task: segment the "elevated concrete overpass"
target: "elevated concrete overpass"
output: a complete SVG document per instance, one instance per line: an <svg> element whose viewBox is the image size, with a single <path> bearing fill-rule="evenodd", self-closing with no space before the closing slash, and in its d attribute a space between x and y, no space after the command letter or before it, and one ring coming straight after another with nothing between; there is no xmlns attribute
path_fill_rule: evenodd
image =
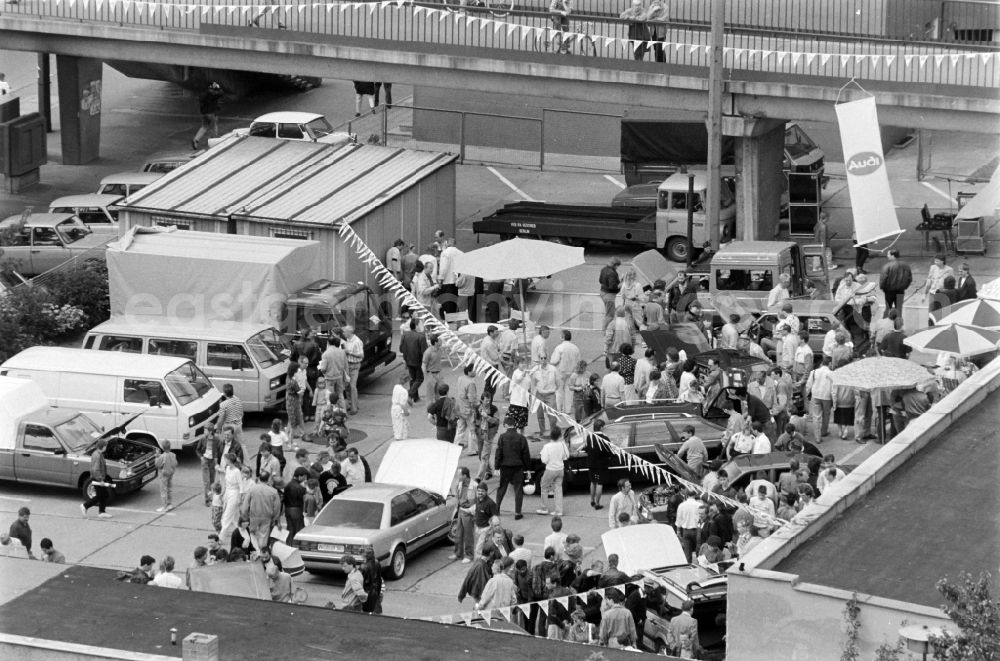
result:
<svg viewBox="0 0 1000 661"><path fill-rule="evenodd" d="M21 0L21 4L4 6L0 19L0 42L6 48L80 57L363 80L395 80L420 85L576 100L620 102L652 108L707 108L708 49L706 32L669 25L662 49L665 62L635 61L633 50L654 45L628 41L626 22L596 15L570 27L593 44L593 57L550 53L552 35L545 12L517 11L500 16L474 7L461 14L441 5L414 5L409 0L367 3L318 2L295 5L257 5L216 2L193 4L120 0ZM1000 55L988 47L963 44L905 42L862 37L852 41L803 33L728 33L724 53L726 114L754 117L835 121L833 106L846 82L855 77L876 98L882 123L915 128L995 133L1000 125ZM842 100L859 92L845 89Z"/></svg>

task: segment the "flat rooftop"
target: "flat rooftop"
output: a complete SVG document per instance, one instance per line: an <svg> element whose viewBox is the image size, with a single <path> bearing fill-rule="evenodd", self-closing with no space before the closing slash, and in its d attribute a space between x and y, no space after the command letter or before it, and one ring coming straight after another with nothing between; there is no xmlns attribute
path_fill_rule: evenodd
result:
<svg viewBox="0 0 1000 661"><path fill-rule="evenodd" d="M219 661L244 661L248 659L295 659L305 661L339 658L385 661L430 661L477 658L504 659L542 658L557 661L579 661L597 650L606 661L636 659L634 653L604 648L594 649L539 638L417 620L386 617L177 589L169 589L118 582L114 570L67 564L57 575L33 569L50 569L35 561L0 558L0 576L16 576L22 571L39 579L39 584L0 606L0 631L9 634L181 658L183 638L194 631L219 636ZM178 628L178 645L169 645L169 629ZM392 599L391 587L385 599Z"/></svg>
<svg viewBox="0 0 1000 661"><path fill-rule="evenodd" d="M954 581L960 572L996 571L1000 560L1000 391L996 392L881 482L865 497L771 569L798 575L801 581L939 608L945 602L934 586L944 576Z"/></svg>

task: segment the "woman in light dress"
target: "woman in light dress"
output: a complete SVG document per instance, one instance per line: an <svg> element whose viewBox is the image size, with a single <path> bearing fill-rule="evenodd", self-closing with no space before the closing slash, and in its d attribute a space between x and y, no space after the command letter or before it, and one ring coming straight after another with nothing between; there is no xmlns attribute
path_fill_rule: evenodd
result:
<svg viewBox="0 0 1000 661"><path fill-rule="evenodd" d="M644 320L644 312L645 296L641 285L638 281L636 269L632 267L625 272L620 288L620 295L627 312L627 316L631 333L633 346L638 346L639 330Z"/></svg>
<svg viewBox="0 0 1000 661"><path fill-rule="evenodd" d="M409 432L408 417L410 412L410 408L412 403L409 396L408 387L410 380L409 373L403 373L400 377L398 383L394 386L391 397L391 404L390 413L393 429L394 440L407 440Z"/></svg>
<svg viewBox="0 0 1000 661"><path fill-rule="evenodd" d="M222 496L223 500L223 511L221 523L220 540L227 542L238 525L242 490L242 465L235 453L231 452L223 458Z"/></svg>

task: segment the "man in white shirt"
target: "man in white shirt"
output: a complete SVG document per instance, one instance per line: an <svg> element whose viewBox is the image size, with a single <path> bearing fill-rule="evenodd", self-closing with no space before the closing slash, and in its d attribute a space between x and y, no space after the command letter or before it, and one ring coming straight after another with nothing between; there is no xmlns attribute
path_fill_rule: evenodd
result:
<svg viewBox="0 0 1000 661"><path fill-rule="evenodd" d="M830 367L832 360L829 356L824 356L822 364L810 373L806 383L806 391L811 397L811 404L815 438L817 443L821 443L823 438L829 434L829 420L832 407L832 371Z"/></svg>
<svg viewBox="0 0 1000 661"><path fill-rule="evenodd" d="M775 515L775 507L773 501L768 497L766 486L760 485L754 497L749 500L749 507L752 511L754 517L753 524L761 536L765 537L769 535L771 530L771 526Z"/></svg>
<svg viewBox="0 0 1000 661"><path fill-rule="evenodd" d="M354 414L358 413L358 392L357 385L361 366L364 356L364 345L361 339L355 334L354 327L346 324L342 329L344 337L342 347L347 357L348 381L345 385L345 394L350 397L348 412Z"/></svg>
<svg viewBox="0 0 1000 661"><path fill-rule="evenodd" d="M753 438L753 446L750 454L756 455L769 454L772 450L770 441L763 431L763 425L759 422L753 422L751 425L751 434Z"/></svg>
<svg viewBox="0 0 1000 661"><path fill-rule="evenodd" d="M517 534L513 536L513 541L514 549L509 553L509 557L516 563L519 560L526 560L529 570L532 564L532 551L524 546L524 536L521 534Z"/></svg>
<svg viewBox="0 0 1000 661"><path fill-rule="evenodd" d="M703 505L697 498L695 490L687 490L686 499L678 506L675 524L678 537L681 542L689 562L691 562L696 551L698 530L700 525L699 513Z"/></svg>
<svg viewBox="0 0 1000 661"><path fill-rule="evenodd" d="M625 394L625 381L620 372L620 365L616 362L612 362L610 366L610 371L602 378L600 390L602 406L605 407L613 406L624 400Z"/></svg>
<svg viewBox="0 0 1000 661"><path fill-rule="evenodd" d="M556 399L558 408L562 413L573 414L573 394L570 388L571 379L579 363L581 355L579 348L572 341L572 332L564 329L562 333L563 340L552 353L550 361L557 368L559 379Z"/></svg>
<svg viewBox="0 0 1000 661"><path fill-rule="evenodd" d="M738 325L741 317L737 314L730 314L728 323L724 324L721 330L721 335L719 343L719 348L730 349L738 349L739 337L739 332Z"/></svg>
<svg viewBox="0 0 1000 661"><path fill-rule="evenodd" d="M538 333L531 339L530 352L532 365L537 365L548 361L549 355L546 345L550 332L549 326L541 325L538 329Z"/></svg>
<svg viewBox="0 0 1000 661"><path fill-rule="evenodd" d="M623 526L619 521L619 515L623 513L627 514L631 523L638 523L638 512L636 496L632 490L630 480L622 478L618 482L619 491L611 498L608 510L608 516L609 528L613 529Z"/></svg>
<svg viewBox="0 0 1000 661"><path fill-rule="evenodd" d="M161 564L161 571L148 584L166 588L179 589L184 587L184 581L178 576L172 573L175 566L175 562L172 556L166 556Z"/></svg>
<svg viewBox="0 0 1000 661"><path fill-rule="evenodd" d="M499 330L497 326L491 325L487 327L487 334L480 346L480 357L487 363L496 369L500 370L500 352L497 345L497 341L499 334ZM484 386L483 395L488 397L492 403L496 389L496 381L487 375L485 379Z"/></svg>
<svg viewBox="0 0 1000 661"><path fill-rule="evenodd" d="M772 309L790 298L790 292L789 292L791 281L790 275L786 273L782 273L779 277L779 282L774 288L770 290L767 301L767 308Z"/></svg>
<svg viewBox="0 0 1000 661"><path fill-rule="evenodd" d="M547 504L535 511L539 514L546 515L553 514L557 516L563 516L563 489L564 463L569 457L569 451L566 443L562 438L561 430L554 425L550 433L550 440L543 447L540 453L540 458L545 467L541 480L540 496L547 499L546 504L554 499L554 509Z"/></svg>
<svg viewBox="0 0 1000 661"><path fill-rule="evenodd" d="M647 348L643 358L637 361L634 370L633 385L640 398L646 398L649 389L650 381L650 376L653 370L657 368L655 356L655 350L651 348Z"/></svg>
<svg viewBox="0 0 1000 661"><path fill-rule="evenodd" d="M342 463L342 473L349 485L361 484L365 482L365 468L364 464L360 458L357 448L352 447L348 449L347 460Z"/></svg>
<svg viewBox="0 0 1000 661"><path fill-rule="evenodd" d="M439 259L438 280L440 287L438 296L440 300L442 313L453 313L458 311L458 300L457 273L454 267L455 258L462 253L455 246L455 238L449 237L446 241L446 246L442 251Z"/></svg>
<svg viewBox="0 0 1000 661"><path fill-rule="evenodd" d="M397 239L389 249L386 254L385 266L394 276L398 280L402 280L402 257L400 249L404 244L403 239Z"/></svg>

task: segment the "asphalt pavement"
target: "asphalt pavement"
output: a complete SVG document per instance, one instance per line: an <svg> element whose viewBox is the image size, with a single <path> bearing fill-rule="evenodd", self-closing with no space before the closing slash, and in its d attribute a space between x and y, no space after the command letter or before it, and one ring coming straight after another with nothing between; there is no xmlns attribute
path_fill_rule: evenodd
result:
<svg viewBox="0 0 1000 661"><path fill-rule="evenodd" d="M112 568L133 568L142 554L176 557L180 568L189 565L193 548L204 543L211 529L209 513L202 501L199 465L192 453L184 452L174 482L174 510L160 514L156 483L111 505L112 520L81 519L78 496L69 491L6 483L0 495L0 524L13 521L20 506L30 506L36 540L49 536L70 562ZM0 218L20 213L26 204L40 209L57 196L93 191L104 175L137 168L149 153L185 149L198 126L197 103L193 96L167 83L129 79L106 67L104 77L102 158L82 168L59 165L59 133L49 134L50 164L43 168L41 184L20 194L0 196ZM481 244L470 230L471 222L505 203L525 198L567 203L605 203L623 186L620 175L551 172L459 165L457 186L458 244L464 251L497 239L486 236ZM527 303L535 321L571 330L586 359L600 369L603 343L599 327L602 310L595 286L600 268L612 255L620 255L627 263L634 253L607 247L588 248L586 264L538 282ZM384 609L389 615L421 616L469 610L471 603L459 604L455 597L468 566L446 560L450 551L444 544L412 559L405 578L390 583ZM326 81L322 87L303 93L255 97L225 105L221 129L246 125L255 116L278 108L324 112L333 124L353 116L353 89L349 81ZM896 198L903 226L914 227L924 202L936 210L948 207L955 192L972 187L950 185L948 181L916 182L915 146L887 155ZM349 423L365 435L356 445L375 467L391 439L391 425L387 414L391 388L402 368L398 361L362 384L362 412ZM952 172L968 174L997 154L995 138L943 133L935 141L935 165ZM591 510L586 493L577 490L566 497L564 531L581 534L587 560L604 557L599 535L607 528L606 510ZM853 262L853 250L842 240L850 236L849 200L843 180L835 177L825 193L833 230L839 234L838 258L842 265ZM1 69L23 98L23 111L34 110L34 54L0 52ZM549 518L533 514L540 502L537 496L526 498L524 520L513 522L511 494L502 507L505 525L526 537L529 548L540 554L542 540L549 532ZM297 580L309 591L309 604L321 604L339 597L343 577L306 575ZM874 448L833 440L824 445L842 463L860 463ZM919 254L919 245L908 237L900 244L920 283L931 257ZM969 258L974 274L982 284L1000 275L995 256ZM411 416L411 437L434 437L420 403ZM251 441L266 430L271 418L258 414L247 419L245 438ZM402 84L393 90L400 100L411 92ZM12 579L1 576L0 595ZM991 251L999 231L990 229ZM451 370L445 379L453 384L458 373ZM869 262L869 271L879 267L877 256ZM473 457L463 456L462 465L473 466ZM555 346L558 332L549 341Z"/></svg>

